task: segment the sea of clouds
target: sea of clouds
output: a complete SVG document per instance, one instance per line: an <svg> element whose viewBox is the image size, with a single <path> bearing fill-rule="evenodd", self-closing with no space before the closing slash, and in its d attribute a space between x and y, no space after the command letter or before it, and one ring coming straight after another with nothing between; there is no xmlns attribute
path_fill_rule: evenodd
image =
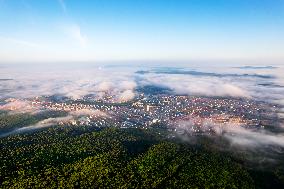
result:
<svg viewBox="0 0 284 189"><path fill-rule="evenodd" d="M114 96L116 102L124 102L134 99L137 95L137 88L145 86L154 86L166 88L173 94L209 96L247 98L254 100L263 101L277 104L279 107L278 116L284 118L284 67L280 66L210 66L186 66L175 68L171 67L115 66L86 64L88 65L53 65L33 65L21 66L13 65L1 65L0 74L0 98L1 100L0 109L7 110L12 106L18 106L21 111L31 113L39 111L28 106L27 99L38 96L47 95L59 95L74 99L78 99L90 94L100 98L107 92ZM276 145L284 147L284 137L283 133L273 133L262 130L251 130L241 127L222 127L222 133L216 130L221 128L214 125L213 129L218 133L228 139L234 145L256 146L267 145ZM21 132L36 127L47 127L64 119L73 119L76 114L84 114L89 115L89 110L70 113L67 117L59 118L51 118L35 125L25 127L17 132ZM8 98L16 98L21 99L11 104L3 102ZM280 127L284 127L283 123L279 123ZM185 124L190 128L190 123Z"/></svg>
<svg viewBox="0 0 284 189"><path fill-rule="evenodd" d="M169 88L173 93L178 94L198 95L207 96L219 96L253 98L257 100L264 100L277 103L284 105L284 67L210 67L206 66L196 67L167 68L147 67L108 66L86 65L82 66L54 65L29 65L25 66L9 65L2 65L0 72L0 99L12 97L24 99L37 96L48 95L60 95L76 99L91 94L97 95L98 97L107 91L115 95L117 101L127 101L133 99L136 94L135 90L138 86L151 85ZM140 70L146 72L141 75Z"/></svg>

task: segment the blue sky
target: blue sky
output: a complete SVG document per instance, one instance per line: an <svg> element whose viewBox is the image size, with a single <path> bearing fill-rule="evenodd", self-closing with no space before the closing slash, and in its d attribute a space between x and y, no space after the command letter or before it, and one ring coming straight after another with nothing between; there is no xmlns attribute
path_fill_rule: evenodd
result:
<svg viewBox="0 0 284 189"><path fill-rule="evenodd" d="M27 62L32 61L37 62L82 61L144 60L221 60L284 61L284 0L0 0L0 62Z"/></svg>

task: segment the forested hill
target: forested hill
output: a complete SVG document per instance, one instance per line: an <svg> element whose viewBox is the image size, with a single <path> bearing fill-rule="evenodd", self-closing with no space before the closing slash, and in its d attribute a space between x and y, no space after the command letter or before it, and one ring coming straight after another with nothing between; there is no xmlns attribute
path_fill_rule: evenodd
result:
<svg viewBox="0 0 284 189"><path fill-rule="evenodd" d="M264 173L260 171L253 171L243 163L242 159L237 159L226 153L222 153L215 149L210 147L210 141L197 145L193 145L175 138L169 138L167 132L155 129L144 130L138 129L119 129L111 128L96 130L91 127L53 127L37 132L11 136L0 139L1 152L0 157L0 183L1 188L103 188L267 188L273 186L275 188L283 186L283 173L281 176L275 169L275 173Z"/></svg>

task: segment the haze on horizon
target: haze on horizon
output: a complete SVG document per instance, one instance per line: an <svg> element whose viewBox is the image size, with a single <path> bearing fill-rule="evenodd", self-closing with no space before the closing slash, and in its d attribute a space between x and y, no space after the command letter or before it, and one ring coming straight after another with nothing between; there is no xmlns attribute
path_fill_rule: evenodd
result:
<svg viewBox="0 0 284 189"><path fill-rule="evenodd" d="M171 61L176 60L238 61L277 62L283 63L284 57L283 51L284 47L284 0L218 0L214 1L210 0L164 0L113 0L103 1L95 0L91 1L59 0L0 0L0 63L24 62L93 61L153 60Z"/></svg>

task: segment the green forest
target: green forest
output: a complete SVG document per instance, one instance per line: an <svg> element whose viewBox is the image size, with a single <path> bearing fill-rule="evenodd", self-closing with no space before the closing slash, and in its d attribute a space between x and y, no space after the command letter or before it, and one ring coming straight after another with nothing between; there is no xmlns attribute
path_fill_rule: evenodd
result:
<svg viewBox="0 0 284 189"><path fill-rule="evenodd" d="M0 138L0 188L272 188L282 188L284 181L284 175L280 168L269 171L249 166L242 154L236 154L219 150L210 138L201 137L195 143L189 142L181 138L173 137L165 130L157 128L143 129L130 129L106 128L100 129L89 126L56 126L34 132L7 136L9 137ZM217 139L223 145L227 145L221 139Z"/></svg>

